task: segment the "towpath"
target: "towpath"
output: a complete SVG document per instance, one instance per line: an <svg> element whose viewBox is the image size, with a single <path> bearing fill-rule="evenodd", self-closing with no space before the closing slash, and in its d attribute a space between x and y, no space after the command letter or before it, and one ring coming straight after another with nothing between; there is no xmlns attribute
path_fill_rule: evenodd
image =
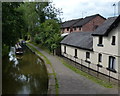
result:
<svg viewBox="0 0 120 96"><path fill-rule="evenodd" d="M51 55L37 47L32 44L28 43L38 50L48 58L52 64L52 65L54 69L55 70L59 85L59 94L117 94L118 92L118 90L114 88L106 88L88 79L87 78L76 73L62 64L62 63L58 58L58 57Z"/></svg>

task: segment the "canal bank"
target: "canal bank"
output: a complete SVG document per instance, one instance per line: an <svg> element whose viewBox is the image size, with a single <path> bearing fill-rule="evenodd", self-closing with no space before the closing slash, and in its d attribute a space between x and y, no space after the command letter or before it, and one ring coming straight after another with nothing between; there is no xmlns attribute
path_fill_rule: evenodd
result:
<svg viewBox="0 0 120 96"><path fill-rule="evenodd" d="M107 88L98 84L91 80L90 80L87 78L77 73L63 65L63 63L61 62L62 61L57 58L59 57L54 56L50 54L49 54L43 50L42 50L34 45L33 44L29 44L32 46L37 50L39 51L47 57L51 63L56 73L57 73L56 76L58 80L59 88L59 94L114 94L112 95L110 96L116 96L115 94L118 94L118 89L116 88Z"/></svg>
<svg viewBox="0 0 120 96"><path fill-rule="evenodd" d="M35 48L29 43L27 43L27 47L34 53L38 56L43 60L45 65L47 69L48 75L48 90L47 94L59 94L59 92L58 87L59 87L57 79L56 74L53 68L51 63L47 58L46 56L45 56L39 51Z"/></svg>

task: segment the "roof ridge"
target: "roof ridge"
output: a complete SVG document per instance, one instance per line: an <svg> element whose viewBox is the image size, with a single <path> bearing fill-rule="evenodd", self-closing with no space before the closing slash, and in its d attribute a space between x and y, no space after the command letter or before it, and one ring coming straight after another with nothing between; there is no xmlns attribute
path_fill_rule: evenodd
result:
<svg viewBox="0 0 120 96"><path fill-rule="evenodd" d="M66 22L78 20L82 19L84 18L79 18L77 19L73 19L65 21Z"/></svg>
<svg viewBox="0 0 120 96"><path fill-rule="evenodd" d="M93 15L87 16L84 18L92 17L100 15L101 14L95 14Z"/></svg>

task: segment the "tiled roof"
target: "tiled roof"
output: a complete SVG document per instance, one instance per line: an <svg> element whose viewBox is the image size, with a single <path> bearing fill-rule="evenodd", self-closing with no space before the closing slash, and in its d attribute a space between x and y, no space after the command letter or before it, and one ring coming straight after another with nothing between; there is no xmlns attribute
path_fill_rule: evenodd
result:
<svg viewBox="0 0 120 96"><path fill-rule="evenodd" d="M101 25L94 31L92 35L95 36L101 36L99 35L103 36L108 35L108 34L113 28L117 27L118 23L120 23L120 15L117 17L113 17L109 18Z"/></svg>
<svg viewBox="0 0 120 96"><path fill-rule="evenodd" d="M65 28L69 27L70 28L71 27L76 23L82 20L82 18L78 19L76 19L63 22L64 23L60 26L63 28Z"/></svg>
<svg viewBox="0 0 120 96"><path fill-rule="evenodd" d="M61 41L61 44L65 44L66 45L75 47L83 49L92 50L93 48L93 40L92 35L91 37L92 32L74 32L70 34Z"/></svg>
<svg viewBox="0 0 120 96"><path fill-rule="evenodd" d="M98 14L96 14L94 15L85 17L85 18L73 25L73 27L78 27L83 25L87 23L96 17L99 16L105 19L105 18Z"/></svg>

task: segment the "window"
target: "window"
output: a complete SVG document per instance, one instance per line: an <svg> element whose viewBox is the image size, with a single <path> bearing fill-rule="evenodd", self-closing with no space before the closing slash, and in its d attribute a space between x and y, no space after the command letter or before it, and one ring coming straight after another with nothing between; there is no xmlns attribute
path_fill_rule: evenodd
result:
<svg viewBox="0 0 120 96"><path fill-rule="evenodd" d="M114 36L112 36L112 43L110 44L115 45L115 43L116 37Z"/></svg>
<svg viewBox="0 0 120 96"><path fill-rule="evenodd" d="M101 35L99 38L99 44L102 44L103 38Z"/></svg>
<svg viewBox="0 0 120 96"><path fill-rule="evenodd" d="M109 56L109 68L111 69L115 69L115 57Z"/></svg>
<svg viewBox="0 0 120 96"><path fill-rule="evenodd" d="M74 30L76 30L76 27L74 27Z"/></svg>
<svg viewBox="0 0 120 96"><path fill-rule="evenodd" d="M103 47L103 43L102 45L103 41L103 37L101 36L99 36L99 40L98 45L99 46Z"/></svg>
<svg viewBox="0 0 120 96"><path fill-rule="evenodd" d="M67 28L67 31L69 31L69 28Z"/></svg>
<svg viewBox="0 0 120 96"><path fill-rule="evenodd" d="M89 58L90 58L90 53L88 52L86 52L86 59Z"/></svg>
<svg viewBox="0 0 120 96"><path fill-rule="evenodd" d="M98 54L98 62L102 62L102 54Z"/></svg>
<svg viewBox="0 0 120 96"><path fill-rule="evenodd" d="M73 30L73 28L70 28L70 34Z"/></svg>
<svg viewBox="0 0 120 96"><path fill-rule="evenodd" d="M79 30L81 30L81 27L79 27Z"/></svg>
<svg viewBox="0 0 120 96"><path fill-rule="evenodd" d="M66 55L66 46L64 46L64 52Z"/></svg>
<svg viewBox="0 0 120 96"><path fill-rule="evenodd" d="M75 49L75 56L73 57L77 58L77 49Z"/></svg>

